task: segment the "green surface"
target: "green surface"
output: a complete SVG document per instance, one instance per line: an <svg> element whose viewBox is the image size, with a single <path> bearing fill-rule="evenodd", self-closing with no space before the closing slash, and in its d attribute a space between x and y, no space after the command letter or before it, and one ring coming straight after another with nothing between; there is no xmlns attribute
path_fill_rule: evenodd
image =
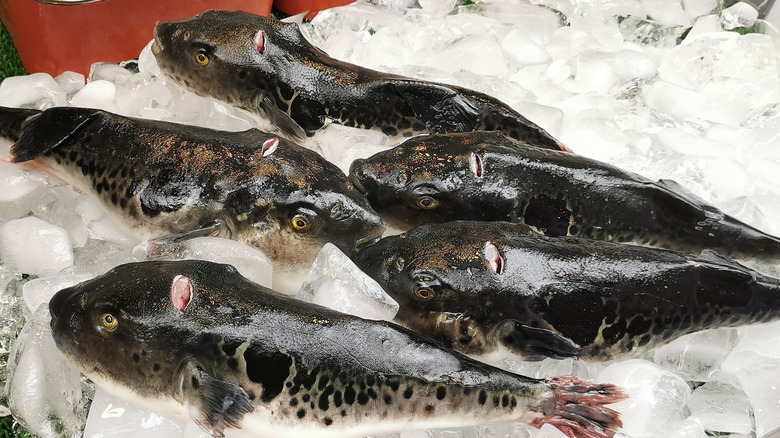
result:
<svg viewBox="0 0 780 438"><path fill-rule="evenodd" d="M0 24L0 80L4 79L9 76L14 76L27 74L24 68L17 52L14 46L10 35L4 26Z"/></svg>

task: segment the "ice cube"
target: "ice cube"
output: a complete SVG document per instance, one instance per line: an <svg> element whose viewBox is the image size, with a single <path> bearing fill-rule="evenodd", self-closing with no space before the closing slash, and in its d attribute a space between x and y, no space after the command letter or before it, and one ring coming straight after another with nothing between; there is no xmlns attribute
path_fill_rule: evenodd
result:
<svg viewBox="0 0 780 438"><path fill-rule="evenodd" d="M515 62L521 66L545 63L552 59L545 49L530 38L527 33L518 29L514 29L505 36L501 42L501 47L508 56Z"/></svg>
<svg viewBox="0 0 780 438"><path fill-rule="evenodd" d="M64 360L54 342L49 324L50 314L47 304L42 304L35 311L22 330L10 353L8 367L9 376L6 386L9 406L15 417L28 431L42 437L76 436L84 425L85 417L80 374L71 368Z"/></svg>
<svg viewBox="0 0 780 438"><path fill-rule="evenodd" d="M652 19L668 26L681 25L689 25L691 21L688 14L683 10L683 6L681 0L642 0L646 10L647 16L652 17Z"/></svg>
<svg viewBox="0 0 780 438"><path fill-rule="evenodd" d="M656 364L676 373L687 380L706 382L712 379L713 375L717 374L720 364L736 345L739 341L738 329L728 328L721 329L708 330L690 334L679 338L655 350L653 359Z"/></svg>
<svg viewBox="0 0 780 438"><path fill-rule="evenodd" d="M114 242L95 239L89 239L83 248L74 248L74 269L76 272L89 274L93 276L99 275L118 265L135 261L132 257L132 246L120 244Z"/></svg>
<svg viewBox="0 0 780 438"><path fill-rule="evenodd" d="M26 217L6 222L0 229L0 255L7 268L20 272L42 276L59 272L73 265L73 255L67 233L64 229L50 224L36 217Z"/></svg>
<svg viewBox="0 0 780 438"><path fill-rule="evenodd" d="M418 0L418 3L423 10L435 16L440 16L448 14L454 9L457 0Z"/></svg>
<svg viewBox="0 0 780 438"><path fill-rule="evenodd" d="M130 246L135 245L139 241L126 226L121 224L121 220L108 215L103 215L97 219L92 221L88 225L89 237L93 239L103 240L121 245Z"/></svg>
<svg viewBox="0 0 780 438"><path fill-rule="evenodd" d="M427 60L426 65L432 66L449 73L453 73L461 69L466 70L478 75L487 76L506 76L509 72L509 66L503 50L494 36L488 35L469 35L463 37L441 51L433 55Z"/></svg>
<svg viewBox="0 0 780 438"><path fill-rule="evenodd" d="M576 69L575 80L581 87L583 93L593 92L602 93L607 93L617 85L619 78L609 63L602 60L579 56L577 59L577 65Z"/></svg>
<svg viewBox="0 0 780 438"><path fill-rule="evenodd" d="M156 58L152 52L151 47L154 41L153 38L142 50L139 55L138 60L138 68L140 72L148 73L157 77L162 78L163 76L157 63Z"/></svg>
<svg viewBox="0 0 780 438"><path fill-rule="evenodd" d="M777 371L780 364L778 358L765 356L761 354L749 351L731 354L722 365L723 375L720 380L739 387L746 393L752 407L755 423L755 434L760 437L780 427L780 375ZM779 344L775 335L775 345Z"/></svg>
<svg viewBox="0 0 780 438"><path fill-rule="evenodd" d="M38 175L18 165L0 161L0 224L26 215L31 209L36 200L44 191L41 181Z"/></svg>
<svg viewBox="0 0 780 438"><path fill-rule="evenodd" d="M718 15L713 14L700 17L697 19L681 44L688 44L695 40L698 36L707 35L714 32L718 32L722 31Z"/></svg>
<svg viewBox="0 0 780 438"><path fill-rule="evenodd" d="M52 296L60 290L74 285L94 277L89 274L76 274L74 275L62 275L51 277L33 279L24 284L23 290L24 301L32 313L42 304L47 304Z"/></svg>
<svg viewBox="0 0 780 438"><path fill-rule="evenodd" d="M133 250L136 259L163 259L167 260L180 259L190 259L205 260L220 263L233 265L241 275L254 282L269 288L272 286L273 266L271 260L263 253L257 249L237 241L218 237L200 237L173 243L143 242Z"/></svg>
<svg viewBox="0 0 780 438"><path fill-rule="evenodd" d="M682 420L681 411L687 402L691 389L681 377L656 365L651 362L639 359L633 359L611 364L601 372L595 381L599 382L615 384L627 393L629 398L609 406L621 414L623 425L621 433L633 437L646 437L655 435L663 424L671 420Z"/></svg>
<svg viewBox="0 0 780 438"><path fill-rule="evenodd" d="M720 6L719 0L682 0L682 6L687 15L690 19L695 19L702 16L715 13Z"/></svg>
<svg viewBox="0 0 780 438"><path fill-rule="evenodd" d="M95 80L88 83L71 98L71 106L94 108L102 109L111 112L117 112L118 108L115 102L116 88L115 84L106 80Z"/></svg>
<svg viewBox="0 0 780 438"><path fill-rule="evenodd" d="M326 129L320 130L310 139L321 152L322 156L339 167L345 174L349 174L349 167L356 158L367 158L374 154L391 148L389 138L380 131L361 129L331 123Z"/></svg>
<svg viewBox="0 0 780 438"><path fill-rule="evenodd" d="M661 426L654 436L654 438L707 438L705 431L698 419L691 417L681 421L670 421L662 425Z"/></svg>
<svg viewBox="0 0 780 438"><path fill-rule="evenodd" d="M724 29L729 30L739 27L749 27L753 25L758 17L758 12L755 7L745 2L740 1L721 11L721 23Z"/></svg>
<svg viewBox="0 0 780 438"><path fill-rule="evenodd" d="M55 80L60 86L67 96L72 96L82 88L85 84L85 78L83 74L75 72L70 71L66 71L57 76Z"/></svg>
<svg viewBox="0 0 780 438"><path fill-rule="evenodd" d="M556 137L560 131L563 121L564 115L563 111L557 108L532 102L523 102L513 106L519 113L544 129L554 137Z"/></svg>
<svg viewBox="0 0 780 438"><path fill-rule="evenodd" d="M663 113L673 118L679 122L689 119L695 119L701 114L701 110L704 104L704 97L699 93L670 83L665 81L656 81L645 86L642 90L647 106Z"/></svg>
<svg viewBox="0 0 780 438"><path fill-rule="evenodd" d="M44 109L56 106L64 106L66 103L66 93L56 81L48 73L34 73L29 75L8 77L4 79L0 85L0 105L10 107L31 107L39 109Z"/></svg>
<svg viewBox="0 0 780 438"><path fill-rule="evenodd" d="M698 417L706 431L748 434L752 429L750 414L751 409L750 401L744 392L730 385L719 382L709 382L695 389L687 403L692 416Z"/></svg>
<svg viewBox="0 0 780 438"><path fill-rule="evenodd" d="M336 310L365 318L391 321L399 309L398 303L394 300L372 279L355 266L353 262L334 245L327 242L323 247L314 262L306 280L297 295L299 299L330 307Z"/></svg>
<svg viewBox="0 0 780 438"><path fill-rule="evenodd" d="M98 62L91 65L88 81L89 83L97 81L107 81L116 84L121 84L129 80L133 75L133 73L125 68L115 63L103 62Z"/></svg>
<svg viewBox="0 0 780 438"><path fill-rule="evenodd" d="M149 410L111 395L97 387L90 409L83 435L84 438L106 438L119 436L153 438L184 438L187 421L182 419L172 418Z"/></svg>

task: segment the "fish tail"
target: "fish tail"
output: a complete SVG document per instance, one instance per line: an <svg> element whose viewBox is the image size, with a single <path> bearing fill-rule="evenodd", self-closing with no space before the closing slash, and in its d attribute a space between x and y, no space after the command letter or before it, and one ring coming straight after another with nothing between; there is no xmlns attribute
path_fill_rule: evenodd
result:
<svg viewBox="0 0 780 438"><path fill-rule="evenodd" d="M35 109L0 107L0 138L14 142L18 141L22 130L23 123L30 117L40 113L42 111Z"/></svg>
<svg viewBox="0 0 780 438"><path fill-rule="evenodd" d="M97 110L84 108L62 107L55 107L42 112L35 113L26 118L21 125L21 131L16 142L11 148L11 157L13 162L23 162L35 159L70 141L83 127L102 113Z"/></svg>
<svg viewBox="0 0 780 438"><path fill-rule="evenodd" d="M544 424L550 424L556 427L571 438L611 438L622 425L618 412L605 406L625 399L627 396L616 386L609 384L597 384L585 382L575 377L565 376L548 380L553 384L553 397L544 402L541 407L545 416L534 420L531 424L536 427L540 427Z"/></svg>

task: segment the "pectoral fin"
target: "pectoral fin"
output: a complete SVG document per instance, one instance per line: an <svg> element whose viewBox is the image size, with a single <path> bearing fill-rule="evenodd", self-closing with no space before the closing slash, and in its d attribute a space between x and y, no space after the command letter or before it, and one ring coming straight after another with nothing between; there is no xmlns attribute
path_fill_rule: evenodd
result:
<svg viewBox="0 0 780 438"><path fill-rule="evenodd" d="M193 361L188 360L181 364L174 376L174 397L188 409L191 417L202 429L216 437L224 437L224 430L228 427L239 428L244 415L254 410L252 403L244 389L233 383L218 379L209 374Z"/></svg>
<svg viewBox="0 0 780 438"><path fill-rule="evenodd" d="M147 253L149 259L163 259L171 256L178 257L177 252L181 250L180 244L188 240L200 237L214 237L228 233L228 229L224 221L218 219L201 224L196 228L180 233L163 236L148 240Z"/></svg>
<svg viewBox="0 0 780 438"><path fill-rule="evenodd" d="M267 96L263 94L255 97L254 101L257 108L275 126L276 126L283 135L293 140L302 141L307 138L306 132L291 116L284 112Z"/></svg>
<svg viewBox="0 0 780 438"><path fill-rule="evenodd" d="M474 130L478 127L479 111L473 104L472 100L458 91L445 85L407 81L393 81L392 86L412 110L416 117L423 122L432 133L468 132Z"/></svg>
<svg viewBox="0 0 780 438"><path fill-rule="evenodd" d="M547 357L556 358L579 357L582 347L570 339L550 330L528 326L517 321L506 321L496 331L499 341L510 350L521 354L525 359L536 360Z"/></svg>

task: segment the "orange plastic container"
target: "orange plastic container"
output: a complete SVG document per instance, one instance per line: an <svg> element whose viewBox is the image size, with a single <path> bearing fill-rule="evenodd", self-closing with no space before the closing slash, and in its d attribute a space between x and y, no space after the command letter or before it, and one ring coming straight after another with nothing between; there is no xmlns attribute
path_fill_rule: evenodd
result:
<svg viewBox="0 0 780 438"><path fill-rule="evenodd" d="M274 0L274 7L283 12L290 15L296 15L305 11L309 11L305 18L310 19L314 17L319 11L330 8L350 4L356 0Z"/></svg>
<svg viewBox="0 0 780 438"><path fill-rule="evenodd" d="M153 38L153 28L157 23L192 16L209 9L227 9L244 10L261 15L270 15L272 0L107 0L90 3L71 5L59 5L43 3L32 0L0 0L0 17L8 30L19 53L25 69L30 73L45 72L55 76L65 71L74 71L87 75L92 64L96 62L116 62L136 58L145 45Z"/></svg>

